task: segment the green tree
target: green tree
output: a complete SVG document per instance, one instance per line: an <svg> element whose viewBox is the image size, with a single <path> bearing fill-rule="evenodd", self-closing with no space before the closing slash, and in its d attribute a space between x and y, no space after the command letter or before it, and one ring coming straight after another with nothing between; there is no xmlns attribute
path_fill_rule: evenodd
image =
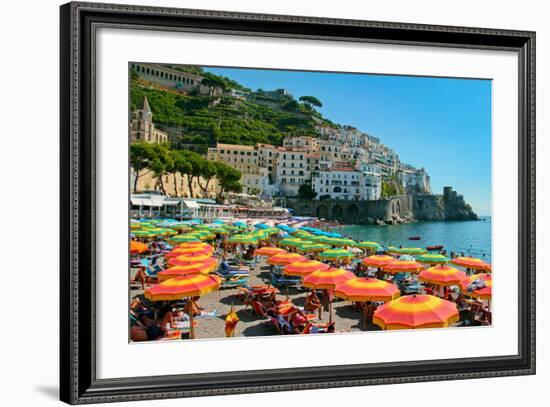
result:
<svg viewBox="0 0 550 407"><path fill-rule="evenodd" d="M189 176L192 169L191 164L188 162L186 154L180 150L173 150L171 151L173 162L173 166L174 188L175 196L178 196L178 192L176 175L179 173L181 178L180 189L182 195L183 195L184 185L184 178Z"/></svg>
<svg viewBox="0 0 550 407"><path fill-rule="evenodd" d="M156 180L156 185L162 193L166 195L167 193L164 186L163 177L167 175L173 171L174 164L173 163L173 158L168 145L166 144L153 144L152 148L155 154L154 160L151 165L151 169Z"/></svg>
<svg viewBox="0 0 550 407"><path fill-rule="evenodd" d="M240 171L224 163L220 162L213 162L216 170L216 176L220 189L220 197L223 196L224 192L237 192L237 193L242 191L242 184L240 183L241 173Z"/></svg>
<svg viewBox="0 0 550 407"><path fill-rule="evenodd" d="M320 100L317 98L313 96L302 96L298 99L301 101L313 111L313 107L319 107L319 108L323 106Z"/></svg>
<svg viewBox="0 0 550 407"><path fill-rule="evenodd" d="M301 184L298 191L298 196L300 199L307 200L313 200L317 195L317 193L312 189L311 185L307 184Z"/></svg>
<svg viewBox="0 0 550 407"><path fill-rule="evenodd" d="M138 182L139 178L151 172L153 167L153 164L156 158L156 153L151 144L143 142L139 142L131 144L130 149L130 157L131 171L133 171L134 179L133 192L137 193Z"/></svg>

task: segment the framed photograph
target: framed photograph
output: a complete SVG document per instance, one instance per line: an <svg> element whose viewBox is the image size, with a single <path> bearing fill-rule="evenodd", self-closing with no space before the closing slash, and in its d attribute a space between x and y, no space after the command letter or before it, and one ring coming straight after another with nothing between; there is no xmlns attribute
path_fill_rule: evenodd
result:
<svg viewBox="0 0 550 407"><path fill-rule="evenodd" d="M535 33L503 30L74 2L61 6L61 346L61 400L74 404L475 378L535 374Z"/></svg>

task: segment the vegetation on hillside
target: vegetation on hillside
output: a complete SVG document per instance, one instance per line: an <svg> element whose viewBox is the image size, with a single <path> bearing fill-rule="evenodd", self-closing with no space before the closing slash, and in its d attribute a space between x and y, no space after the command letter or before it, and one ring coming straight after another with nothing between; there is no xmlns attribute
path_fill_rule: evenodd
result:
<svg viewBox="0 0 550 407"><path fill-rule="evenodd" d="M395 175L387 179L382 179L381 192L381 197L386 198L399 195L404 195L405 191L402 185L399 181L396 175Z"/></svg>
<svg viewBox="0 0 550 407"><path fill-rule="evenodd" d="M315 135L315 125L319 122L334 126L331 122L325 119L313 108L322 106L321 102L313 96L300 97L302 104L287 94L277 97L261 90L251 93L250 98L243 100L227 96L218 97L195 94L184 95L140 79L132 74L130 86L132 111L142 105L144 96L148 98L153 114L153 120L158 127L168 129L176 148L196 146L195 151L204 152L208 146L214 146L218 142L222 143L251 145L262 143L281 145L284 137L289 134L296 135ZM239 89L250 91L231 79L205 72L199 67L178 67L173 68L202 75L204 86Z"/></svg>

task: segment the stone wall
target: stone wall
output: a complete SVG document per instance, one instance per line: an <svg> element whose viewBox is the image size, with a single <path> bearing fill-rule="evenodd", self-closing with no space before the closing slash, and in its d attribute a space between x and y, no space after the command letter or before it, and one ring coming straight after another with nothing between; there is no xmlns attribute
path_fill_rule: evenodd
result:
<svg viewBox="0 0 550 407"><path fill-rule="evenodd" d="M392 224L406 222L414 220L429 221L457 220L478 220L477 216L473 211L470 205L465 202L463 196L458 194L449 187L445 187L443 195L403 195L385 199L369 201L327 200L319 200L307 201L296 198L287 198L287 206L293 209L293 214L297 216L309 216L334 220L349 224Z"/></svg>
<svg viewBox="0 0 550 407"><path fill-rule="evenodd" d="M413 202L412 197L408 195L404 195L387 199L367 201L341 200L319 200L307 201L294 198L287 198L287 207L292 208L295 216L311 216L333 220L337 220L343 223L356 224L399 223L413 219L413 214L412 210Z"/></svg>

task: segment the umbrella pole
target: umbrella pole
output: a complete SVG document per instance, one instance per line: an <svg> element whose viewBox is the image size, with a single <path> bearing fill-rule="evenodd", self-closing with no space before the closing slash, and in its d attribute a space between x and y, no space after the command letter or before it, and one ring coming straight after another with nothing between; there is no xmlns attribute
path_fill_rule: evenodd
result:
<svg viewBox="0 0 550 407"><path fill-rule="evenodd" d="M190 339L195 339L194 323L193 310L191 309L189 317L190 323Z"/></svg>
<svg viewBox="0 0 550 407"><path fill-rule="evenodd" d="M332 324L333 319L332 316L332 301L329 300L329 324Z"/></svg>

